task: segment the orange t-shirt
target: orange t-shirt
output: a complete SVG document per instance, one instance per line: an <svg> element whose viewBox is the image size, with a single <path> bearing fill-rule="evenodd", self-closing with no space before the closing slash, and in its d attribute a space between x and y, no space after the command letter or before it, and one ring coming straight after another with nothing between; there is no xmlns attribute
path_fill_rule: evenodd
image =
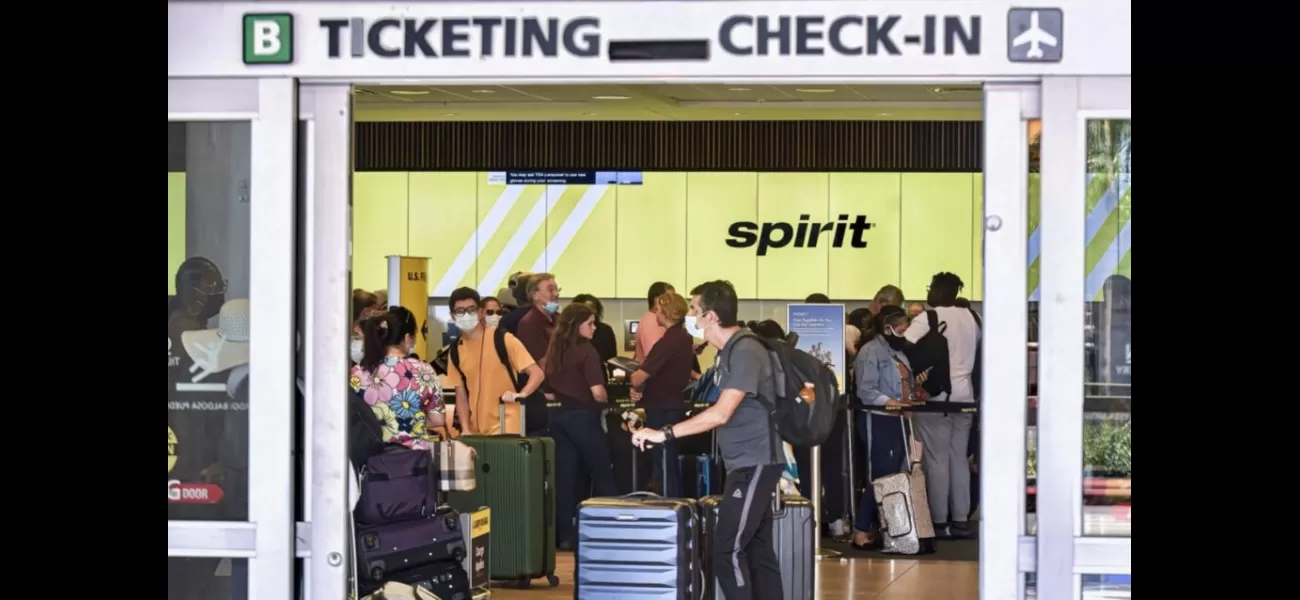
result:
<svg viewBox="0 0 1300 600"><path fill-rule="evenodd" d="M505 392L514 390L509 373L499 359L494 346L495 327L486 327L480 336L475 339L463 337L459 340L458 356L463 373L450 363L444 385L449 388L467 387L466 396L469 404L475 434L485 435L501 433L499 413L499 399ZM507 333L505 339L507 354L514 372L521 373L535 363L523 345L514 335ZM518 404L509 404L506 413L506 433L520 433Z"/></svg>

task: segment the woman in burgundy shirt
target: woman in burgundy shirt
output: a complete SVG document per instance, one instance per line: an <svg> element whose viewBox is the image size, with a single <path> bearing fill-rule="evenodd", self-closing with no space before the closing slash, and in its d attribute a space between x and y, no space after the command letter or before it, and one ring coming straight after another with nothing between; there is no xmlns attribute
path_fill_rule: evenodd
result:
<svg viewBox="0 0 1300 600"><path fill-rule="evenodd" d="M550 434L556 445L556 519L557 539L561 548L576 548L576 531L573 524L577 502L575 495L579 467L584 468L592 484L592 496L617 496L617 490L606 436L602 427L603 411L607 406L605 369L591 340L595 330L595 312L587 304L573 303L563 309L556 321L555 331L544 359L545 381L558 404L550 413Z"/></svg>
<svg viewBox="0 0 1300 600"><path fill-rule="evenodd" d="M646 410L646 427L657 429L686 420L686 409L683 391L691 381L695 358L692 338L683 325L688 308L686 300L675 292L667 292L657 297L654 311L660 325L665 328L664 334L651 349L640 369L631 375L631 398ZM676 441L666 442L663 451L653 450L654 473L666 487L660 491L667 497L680 497L682 492Z"/></svg>

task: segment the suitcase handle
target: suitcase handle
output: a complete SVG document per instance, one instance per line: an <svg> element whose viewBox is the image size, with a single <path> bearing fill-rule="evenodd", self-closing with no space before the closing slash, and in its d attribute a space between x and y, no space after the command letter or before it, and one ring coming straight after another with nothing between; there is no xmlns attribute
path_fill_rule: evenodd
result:
<svg viewBox="0 0 1300 600"><path fill-rule="evenodd" d="M499 422L500 434L507 435L506 426L506 404L516 404L519 408L519 416L520 430L519 434L521 437L526 435L526 411L524 402L518 401L507 403L504 399L499 399Z"/></svg>

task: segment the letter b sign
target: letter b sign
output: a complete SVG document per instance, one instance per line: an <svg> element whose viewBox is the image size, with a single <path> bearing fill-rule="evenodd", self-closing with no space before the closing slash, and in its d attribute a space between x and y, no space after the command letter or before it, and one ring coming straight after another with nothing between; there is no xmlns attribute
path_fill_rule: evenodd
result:
<svg viewBox="0 0 1300 600"><path fill-rule="evenodd" d="M243 59L245 64L290 64L293 60L293 25L292 14L245 14L243 21L243 32L244 48Z"/></svg>

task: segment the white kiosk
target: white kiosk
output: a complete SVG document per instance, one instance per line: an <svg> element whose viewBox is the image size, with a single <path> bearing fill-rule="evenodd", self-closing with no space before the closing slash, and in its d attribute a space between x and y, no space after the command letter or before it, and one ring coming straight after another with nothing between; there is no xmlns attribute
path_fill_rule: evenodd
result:
<svg viewBox="0 0 1300 600"><path fill-rule="evenodd" d="M982 84L984 88L984 357L984 382L981 553L981 599L1024 598L1026 573L1035 573L1039 598L1078 598L1083 574L1131 574L1131 538L1084 537L1081 511L1085 279L1085 142L1089 120L1131 120L1131 0L1078 2L1008 1L647 1L630 2L168 2L168 121L243 121L251 124L251 255L258 258L250 277L251 316L251 455L249 522L168 521L168 557L217 556L248 560L251 600L289 599L295 556L310 560L310 599L343 599L348 552L344 386L347 376L352 84L564 84L597 83ZM1027 122L1042 121L1040 309L1038 432L1053 442L1037 446L1037 532L1026 530L1025 479L1027 284ZM291 404L260 400L285 397L292 389L293 332L287 327L259 328L259 324L292 322L295 272L295 166L305 156L307 357L309 503L306 523L292 523ZM574 39L529 56L502 50L503 23L524 18L557 19ZM367 40L378 28L414 26L437 19L423 34L428 42L386 46ZM654 52L626 41L669 40L687 57L707 56L707 60L610 60ZM759 22L791 24L781 44L758 43ZM298 119L307 121L306 145L296 144ZM482 44L487 29L498 32L496 44Z"/></svg>

